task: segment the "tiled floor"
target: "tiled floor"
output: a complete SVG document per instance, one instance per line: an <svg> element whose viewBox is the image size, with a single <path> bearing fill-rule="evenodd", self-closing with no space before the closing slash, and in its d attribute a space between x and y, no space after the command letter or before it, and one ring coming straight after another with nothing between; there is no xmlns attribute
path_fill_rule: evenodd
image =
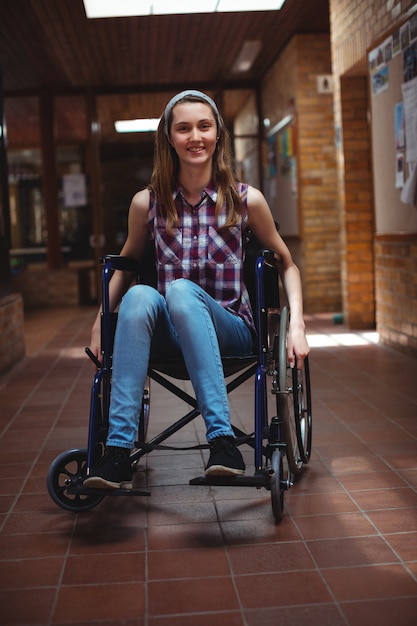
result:
<svg viewBox="0 0 417 626"><path fill-rule="evenodd" d="M377 344L374 333L349 333L342 325L333 325L331 315L307 319L310 338L314 426L313 457L304 474L285 497L286 513L281 525L274 525L269 494L264 490L188 486L189 479L202 473L204 460L200 452L153 452L139 469L136 480L151 485L150 498L107 498L89 513L73 514L58 508L46 492L46 474L51 461L64 450L85 446L92 368L83 354L95 310L82 309L33 313L27 317L27 358L0 380L1 431L0 446L0 625L104 624L111 626L299 626L307 624L325 626L415 626L417 615L417 360ZM181 405L153 384L151 395L151 431L155 431L181 413ZM252 412L252 383L247 383L231 396L234 421L249 423ZM175 442L194 444L204 436L200 417L175 437ZM249 448L244 453L249 464L253 458Z"/></svg>

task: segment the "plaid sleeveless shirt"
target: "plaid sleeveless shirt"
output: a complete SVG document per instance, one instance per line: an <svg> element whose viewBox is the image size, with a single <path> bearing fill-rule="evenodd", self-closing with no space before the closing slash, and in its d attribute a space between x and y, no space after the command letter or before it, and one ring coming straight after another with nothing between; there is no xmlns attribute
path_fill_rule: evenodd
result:
<svg viewBox="0 0 417 626"><path fill-rule="evenodd" d="M155 194L151 191L148 219L148 236L155 243L158 285L158 290L163 296L172 282L180 278L186 278L200 285L205 291L230 312L241 317L250 329L255 333L255 328L248 294L243 281L243 263L244 257L243 236L247 226L247 184L237 183L237 188L243 203L242 212L236 225L226 229L218 229L225 222L227 213L225 204L217 218L215 214L217 192L211 184L202 191L201 201L193 207L185 199L181 187L173 194L179 218L179 225L169 234L166 230L166 221L156 200Z"/></svg>

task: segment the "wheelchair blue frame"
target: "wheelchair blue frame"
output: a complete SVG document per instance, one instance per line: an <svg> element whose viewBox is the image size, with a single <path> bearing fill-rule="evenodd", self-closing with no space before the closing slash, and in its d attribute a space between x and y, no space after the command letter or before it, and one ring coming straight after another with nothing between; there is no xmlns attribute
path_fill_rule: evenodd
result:
<svg viewBox="0 0 417 626"><path fill-rule="evenodd" d="M311 444L311 400L308 359L301 377L292 370L288 383L288 368L286 362L285 339L289 311L286 307L278 309L278 259L273 251L261 250L255 258L255 294L250 294L255 303L255 320L258 331L255 354L248 357L223 359L225 378L236 375L226 386L228 394L254 376L255 380L254 434L248 435L232 424L237 439L254 448L254 476L210 477L202 476L190 480L191 485L222 485L263 487L271 491L272 507L275 520L279 522L283 514L284 493L292 484L292 474L298 474L310 458ZM61 453L50 466L47 479L48 491L54 501L64 509L76 512L93 508L106 496L137 495L150 495L148 490L88 489L83 486L83 480L93 466L104 446L107 432L111 386L112 346L114 331L112 314L109 307L109 284L114 269L137 273L137 263L122 256L105 256L102 274L102 335L103 363L96 362L97 369L92 382L87 449L76 449ZM200 415L196 399L171 382L166 376L188 379L184 362L149 363L148 377L156 382L192 407L189 412L150 440L145 442L146 428L131 457L132 464L153 450L166 447L164 442ZM268 323L270 293L265 278L266 272L271 272L276 285L273 310L279 317L274 332L275 344L271 349ZM273 418L268 419L268 380L272 376L272 392L277 402ZM93 361L94 356L86 349Z"/></svg>

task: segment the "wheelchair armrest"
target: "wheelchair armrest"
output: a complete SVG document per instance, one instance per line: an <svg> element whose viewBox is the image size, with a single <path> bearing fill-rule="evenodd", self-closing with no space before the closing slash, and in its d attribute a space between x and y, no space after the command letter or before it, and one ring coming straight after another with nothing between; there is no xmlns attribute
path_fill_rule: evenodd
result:
<svg viewBox="0 0 417 626"><path fill-rule="evenodd" d="M131 272L138 275L139 268L139 264L136 260L131 258L118 255L107 255L101 259L101 263L105 263L110 262L114 269L118 270Z"/></svg>
<svg viewBox="0 0 417 626"><path fill-rule="evenodd" d="M259 255L264 257L265 261L268 265L277 269L278 271L278 266L279 266L282 260L281 256L276 252L274 250L268 249L263 249L259 251Z"/></svg>

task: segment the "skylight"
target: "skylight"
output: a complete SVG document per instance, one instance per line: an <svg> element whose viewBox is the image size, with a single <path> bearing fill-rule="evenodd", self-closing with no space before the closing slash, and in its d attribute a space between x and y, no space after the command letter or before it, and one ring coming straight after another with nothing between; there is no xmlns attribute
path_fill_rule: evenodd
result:
<svg viewBox="0 0 417 626"><path fill-rule="evenodd" d="M114 123L116 131L119 133L144 132L151 132L156 131L159 123L159 118L138 118L140 119L119 120Z"/></svg>
<svg viewBox="0 0 417 626"><path fill-rule="evenodd" d="M87 18L101 18L135 16L199 13L261 11L280 10L286 0L200 0L196 3L196 0L156 0L152 3L148 0L83 0Z"/></svg>

